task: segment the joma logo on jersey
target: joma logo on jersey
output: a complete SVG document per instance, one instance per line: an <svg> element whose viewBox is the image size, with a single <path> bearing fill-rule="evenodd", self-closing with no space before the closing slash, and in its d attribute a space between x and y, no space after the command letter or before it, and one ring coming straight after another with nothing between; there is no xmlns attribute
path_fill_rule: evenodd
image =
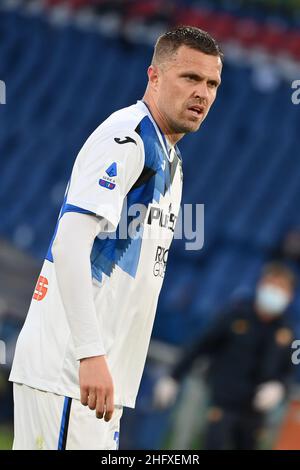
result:
<svg viewBox="0 0 300 470"><path fill-rule="evenodd" d="M153 273L156 278L158 276L163 278L166 270L166 267L169 249L163 248L165 247L158 246L157 249L155 257L155 261L153 269Z"/></svg>
<svg viewBox="0 0 300 470"><path fill-rule="evenodd" d="M156 207L151 207L147 221L147 224L151 225L153 223L158 223L160 227L163 227L168 229L174 232L176 221L177 218L175 214L171 212L170 211L166 213L164 210Z"/></svg>
<svg viewBox="0 0 300 470"><path fill-rule="evenodd" d="M47 293L48 289L48 282L47 278L43 276L39 276L35 289L33 297L34 300L40 301L44 299Z"/></svg>

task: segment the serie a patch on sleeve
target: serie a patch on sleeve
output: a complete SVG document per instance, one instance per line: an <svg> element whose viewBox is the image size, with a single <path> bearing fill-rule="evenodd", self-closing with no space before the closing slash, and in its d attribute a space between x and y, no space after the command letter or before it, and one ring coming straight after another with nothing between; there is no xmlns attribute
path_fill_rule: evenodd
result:
<svg viewBox="0 0 300 470"><path fill-rule="evenodd" d="M114 177L118 176L117 175L117 166L116 162L113 162L105 171L106 174L102 176L103 177L99 179L99 185L104 188L111 190L115 189L116 183Z"/></svg>

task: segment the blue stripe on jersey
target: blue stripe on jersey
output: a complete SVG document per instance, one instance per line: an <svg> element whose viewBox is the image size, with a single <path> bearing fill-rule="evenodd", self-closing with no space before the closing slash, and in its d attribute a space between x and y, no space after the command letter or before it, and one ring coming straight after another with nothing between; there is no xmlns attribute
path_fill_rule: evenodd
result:
<svg viewBox="0 0 300 470"><path fill-rule="evenodd" d="M141 245L142 240L141 235L136 239L128 237L124 238L120 238L120 230L118 226L116 231L111 234L111 238L100 239L96 238L93 245L91 256L92 270L92 274L94 278L101 282L103 273L110 276L115 266L118 265L123 271L128 273L130 276L135 277L138 264ZM127 200L127 206L128 208L134 204L146 198L151 202L153 198L153 187L151 190L151 185L147 183L128 193ZM127 218L124 224L126 224L126 230L128 230L129 224L133 222L136 217L123 213L121 217Z"/></svg>
<svg viewBox="0 0 300 470"><path fill-rule="evenodd" d="M127 196L127 207L129 208L135 203L141 204L147 209L148 205L154 201L159 202L160 198L170 186L170 171L169 164L165 156L164 151L154 126L149 117L145 116L139 124L137 130L144 143L145 157L144 168L152 169L153 173L146 182L137 187L130 190ZM119 226L116 231L108 238L102 239L96 238L91 252L92 274L94 278L101 282L103 274L110 276L116 265L132 277L135 277L139 261L142 239L142 232L136 238L128 237L125 239L119 239ZM123 213L121 217L127 217L127 228L139 214L135 217Z"/></svg>
<svg viewBox="0 0 300 470"><path fill-rule="evenodd" d="M67 212L74 212L86 214L90 214L95 215L95 213L93 212L82 208L71 204L66 204L62 213L62 215Z"/></svg>
<svg viewBox="0 0 300 470"><path fill-rule="evenodd" d="M114 440L116 443L116 450L120 449L119 448L119 432L117 431L115 431L114 436Z"/></svg>
<svg viewBox="0 0 300 470"><path fill-rule="evenodd" d="M169 155L169 151L168 146L165 135L164 134L158 125L157 124L157 128L158 128L163 141L166 153ZM143 104L147 107L150 114L152 115L150 109L148 105L145 101L142 100Z"/></svg>
<svg viewBox="0 0 300 470"><path fill-rule="evenodd" d="M145 154L145 166L154 170L156 174L152 182L153 185L152 200L159 202L160 196L165 194L166 186L166 177L165 172L169 171L168 162L165 156L165 153L154 126L152 122L148 116L145 116L140 123L138 127L138 131L143 141ZM146 203L147 201L140 200L139 203Z"/></svg>
<svg viewBox="0 0 300 470"><path fill-rule="evenodd" d="M72 399L68 397L65 397L63 410L60 429L58 445L58 450L65 450L66 446L67 435L69 422L69 421Z"/></svg>
<svg viewBox="0 0 300 470"><path fill-rule="evenodd" d="M54 240L55 239L58 228L59 223L61 218L65 213L70 212L74 212L86 214L95 214L92 212L74 205L68 204L66 204L67 194L68 193L66 193L60 213L58 219L55 229L54 234L51 240L45 259L46 259L51 262L53 262L52 248Z"/></svg>

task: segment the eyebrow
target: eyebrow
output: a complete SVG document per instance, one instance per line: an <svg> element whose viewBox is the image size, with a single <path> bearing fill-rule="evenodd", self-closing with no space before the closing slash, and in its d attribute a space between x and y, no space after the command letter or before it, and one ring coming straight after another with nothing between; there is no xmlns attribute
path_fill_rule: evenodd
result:
<svg viewBox="0 0 300 470"><path fill-rule="evenodd" d="M194 72L190 72L186 71L188 72L183 72L180 74L180 78L181 77L189 76L198 81L200 81L204 79L204 77ZM209 79L208 78L208 82L217 86L218 86L221 84L221 80Z"/></svg>

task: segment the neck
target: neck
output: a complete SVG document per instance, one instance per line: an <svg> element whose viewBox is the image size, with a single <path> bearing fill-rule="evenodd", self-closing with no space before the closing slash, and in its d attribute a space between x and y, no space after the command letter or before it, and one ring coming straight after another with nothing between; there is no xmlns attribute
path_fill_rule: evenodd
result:
<svg viewBox="0 0 300 470"><path fill-rule="evenodd" d="M176 144L184 135L183 133L176 133L171 127L168 122L167 118L162 114L157 105L155 101L150 94L146 92L144 96L143 96L142 100L148 107L154 120L158 126L165 136L168 141L172 146Z"/></svg>

